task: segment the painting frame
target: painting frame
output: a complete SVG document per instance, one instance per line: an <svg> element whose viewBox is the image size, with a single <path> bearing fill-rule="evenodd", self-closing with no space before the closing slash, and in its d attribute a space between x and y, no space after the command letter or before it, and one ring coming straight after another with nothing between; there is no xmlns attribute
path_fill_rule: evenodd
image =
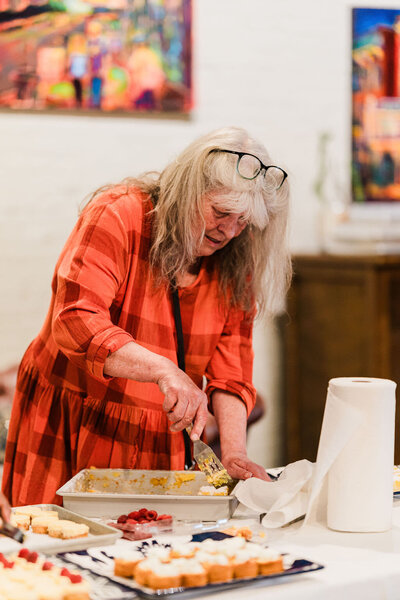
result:
<svg viewBox="0 0 400 600"><path fill-rule="evenodd" d="M193 102L192 77L192 0L29 0L0 0L0 111L13 112L107 116L175 118L190 118Z"/></svg>
<svg viewBox="0 0 400 600"><path fill-rule="evenodd" d="M352 128L351 132L352 150L352 199L354 204L369 206L400 205L400 9L362 8L352 8Z"/></svg>

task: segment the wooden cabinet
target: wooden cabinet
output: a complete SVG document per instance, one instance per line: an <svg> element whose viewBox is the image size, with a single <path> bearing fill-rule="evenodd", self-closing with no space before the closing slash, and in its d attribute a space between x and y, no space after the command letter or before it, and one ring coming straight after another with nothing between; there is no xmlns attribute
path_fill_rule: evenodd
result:
<svg viewBox="0 0 400 600"><path fill-rule="evenodd" d="M289 462L303 458L315 461L329 378L343 376L366 376L392 379L400 386L400 256L339 256L323 255L298 255L293 258L294 278L288 298L287 314L282 318L285 411L286 435L286 458ZM396 464L400 463L400 407L396 409L396 445L395 458Z"/></svg>

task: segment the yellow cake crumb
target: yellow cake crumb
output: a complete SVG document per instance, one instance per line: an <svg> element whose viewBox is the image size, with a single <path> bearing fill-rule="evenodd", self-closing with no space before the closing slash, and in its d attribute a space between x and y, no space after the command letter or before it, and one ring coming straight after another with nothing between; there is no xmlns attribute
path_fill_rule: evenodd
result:
<svg viewBox="0 0 400 600"><path fill-rule="evenodd" d="M150 483L154 486L165 486L167 482L167 477L154 477L150 479Z"/></svg>
<svg viewBox="0 0 400 600"><path fill-rule="evenodd" d="M190 473L175 473L175 481L174 486L180 488L182 484L189 481L193 481L197 475L193 472Z"/></svg>

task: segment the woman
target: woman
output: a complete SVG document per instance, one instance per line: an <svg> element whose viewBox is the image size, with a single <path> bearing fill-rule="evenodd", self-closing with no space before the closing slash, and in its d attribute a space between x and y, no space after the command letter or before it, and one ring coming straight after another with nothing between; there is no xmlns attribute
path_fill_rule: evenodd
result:
<svg viewBox="0 0 400 600"><path fill-rule="evenodd" d="M290 261L285 241L288 199L286 172L272 165L266 150L241 129L225 127L194 142L159 175L147 175L99 190L85 207L59 258L53 280L51 305L42 330L29 347L21 363L8 436L2 488L14 504L61 502L55 491L83 467L183 469L185 461L183 429L193 422L192 441L199 438L206 423L208 405L215 415L220 432L222 460L231 476L244 479L253 475L267 480L265 469L249 460L246 451L246 420L255 402L255 390L252 384L252 326L256 301L262 310L282 301L290 279ZM186 373L177 367L177 339L171 297L171 290L178 289L183 330ZM267 287L263 289L263 273L267 273ZM203 377L208 382L203 392Z"/></svg>

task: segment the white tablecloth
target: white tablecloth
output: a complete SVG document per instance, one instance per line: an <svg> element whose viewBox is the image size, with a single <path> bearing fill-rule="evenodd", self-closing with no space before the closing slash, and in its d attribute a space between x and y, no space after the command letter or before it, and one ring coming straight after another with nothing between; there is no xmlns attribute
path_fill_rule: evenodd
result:
<svg viewBox="0 0 400 600"><path fill-rule="evenodd" d="M273 580L270 586L251 585L226 592L230 600L245 598L249 600L257 599L280 600L292 599L303 600L395 600L400 599L400 500L395 499L393 511L393 528L387 532L370 534L344 533L332 531L321 525L317 525L302 527L301 523L267 533L266 542L274 548L323 564L325 568L318 571ZM209 600L217 597L221 600L221 594L206 595Z"/></svg>

